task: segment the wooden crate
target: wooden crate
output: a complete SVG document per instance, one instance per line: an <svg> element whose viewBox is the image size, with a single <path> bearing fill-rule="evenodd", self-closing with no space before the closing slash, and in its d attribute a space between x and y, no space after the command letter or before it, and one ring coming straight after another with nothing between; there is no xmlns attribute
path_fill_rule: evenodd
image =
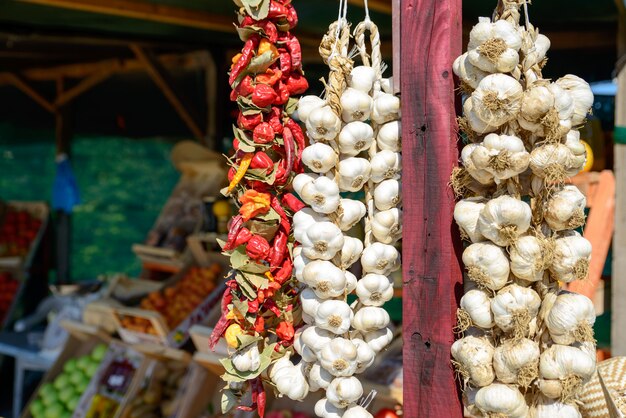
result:
<svg viewBox="0 0 626 418"><path fill-rule="evenodd" d="M12 208L18 210L23 210L27 212L32 216L41 221L41 225L37 234L30 244L30 248L27 255L23 257L16 256L12 257L0 257L0 268L7 269L18 272L22 272L30 266L46 229L49 216L49 207L45 202L33 201L9 201L6 208ZM0 217L0 223L3 222L4 216Z"/></svg>

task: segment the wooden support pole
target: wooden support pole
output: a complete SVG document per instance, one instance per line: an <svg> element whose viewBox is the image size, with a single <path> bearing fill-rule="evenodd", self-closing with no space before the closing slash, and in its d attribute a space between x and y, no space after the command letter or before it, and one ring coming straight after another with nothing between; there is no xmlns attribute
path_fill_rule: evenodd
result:
<svg viewBox="0 0 626 418"><path fill-rule="evenodd" d="M404 412L406 417L438 417L455 418L463 416L460 396L451 364L450 347L454 340L453 328L455 324L457 304L462 292L462 275L459 257L462 247L459 233L453 223L454 195L448 185L451 172L458 159L455 104L456 100L452 68L453 61L461 52L461 0L401 0L399 8L401 29L400 56L402 116L403 186L403 316Z"/></svg>
<svg viewBox="0 0 626 418"><path fill-rule="evenodd" d="M55 102L55 106L59 107L69 103L76 98L93 87L109 78L114 72L113 70L103 70L87 77L82 80L75 86L70 89L65 91L56 98Z"/></svg>
<svg viewBox="0 0 626 418"><path fill-rule="evenodd" d="M217 127L218 121L217 117L218 97L217 91L218 87L218 75L217 66L213 54L208 50L205 57L205 84L206 94L207 116L206 134L205 143L208 148L213 150L217 150L218 141L217 134Z"/></svg>
<svg viewBox="0 0 626 418"><path fill-rule="evenodd" d="M56 210L56 261L57 284L65 284L71 282L71 214L61 210ZM71 154L71 148L72 128L70 118L70 104L56 107L55 113L56 129L56 152L57 156L64 154L68 156ZM63 96L64 91L64 80L60 77L56 83L57 97Z"/></svg>
<svg viewBox="0 0 626 418"><path fill-rule="evenodd" d="M230 32L233 28L232 23L229 17L221 17L213 13L197 10L187 9L144 1L116 0L17 0L21 2L87 12L145 20L200 29L224 32Z"/></svg>
<svg viewBox="0 0 626 418"><path fill-rule="evenodd" d="M204 135L197 122L197 118L192 115L192 108L184 98L180 92L176 90L174 82L165 69L154 55L140 46L132 43L130 47L138 59L142 62L151 78L160 89L191 131L197 140L201 141L204 139Z"/></svg>
<svg viewBox="0 0 626 418"><path fill-rule="evenodd" d="M46 99L33 87L21 77L19 75L12 73L5 73L5 79L12 84L49 112L54 113L55 109L54 105Z"/></svg>
<svg viewBox="0 0 626 418"><path fill-rule="evenodd" d="M611 353L615 356L626 356L626 350L626 218L626 144L624 132L626 128L626 67L623 63L626 58L626 9L622 0L615 0L619 11L618 28L618 64L622 64L618 76L618 87L615 102L614 168L616 183L615 210L615 220L612 253L613 264L612 269L612 297L611 308L612 312L611 327Z"/></svg>

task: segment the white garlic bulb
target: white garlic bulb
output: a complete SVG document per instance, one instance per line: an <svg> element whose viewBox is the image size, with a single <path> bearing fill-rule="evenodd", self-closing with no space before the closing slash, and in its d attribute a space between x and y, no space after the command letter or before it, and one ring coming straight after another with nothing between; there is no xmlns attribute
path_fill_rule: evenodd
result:
<svg viewBox="0 0 626 418"><path fill-rule="evenodd" d="M355 156L365 150L369 149L374 139L374 131L370 124L359 121L355 121L347 124L342 128L338 138L338 144L341 154L347 156Z"/></svg>
<svg viewBox="0 0 626 418"><path fill-rule="evenodd" d="M390 316L384 308L372 306L365 306L357 311L352 320L352 327L357 330L363 332L368 332L386 328L390 321Z"/></svg>
<svg viewBox="0 0 626 418"><path fill-rule="evenodd" d="M318 178L319 176L318 174L310 173L300 173L294 177L292 184L294 191L299 195L301 195L303 187L307 184Z"/></svg>
<svg viewBox="0 0 626 418"><path fill-rule="evenodd" d="M529 410L524 397L520 391L515 387L499 383L494 383L488 386L483 387L476 392L475 399L475 405L481 412L487 416L500 416L512 418L526 418Z"/></svg>
<svg viewBox="0 0 626 418"><path fill-rule="evenodd" d="M555 82L558 85L570 94L574 102L574 113L572 117L572 124L575 126L583 124L587 115L589 112L594 100L594 96L588 83L581 78L571 74L568 74L560 78Z"/></svg>
<svg viewBox="0 0 626 418"><path fill-rule="evenodd" d="M517 342L510 340L503 343L494 349L493 365L498 381L509 384L517 384L522 387L527 388L538 377L538 367L540 352L538 343L527 338L523 338Z"/></svg>
<svg viewBox="0 0 626 418"><path fill-rule="evenodd" d="M353 88L347 88L341 96L340 101L342 112L341 116L343 121L347 123L355 121L364 121L369 120L372 109L372 98L366 92Z"/></svg>
<svg viewBox="0 0 626 418"><path fill-rule="evenodd" d="M357 405L354 405L347 408L342 418L373 418L373 415L369 413L366 409L361 406Z"/></svg>
<svg viewBox="0 0 626 418"><path fill-rule="evenodd" d="M549 256L544 253L544 245L536 236L526 235L518 238L509 249L510 263L511 272L517 277L527 281L534 282L542 280L545 268L547 263L551 263L552 259L545 259Z"/></svg>
<svg viewBox="0 0 626 418"><path fill-rule="evenodd" d="M396 121L387 122L379 128L378 133L376 138L378 147L382 150L388 150L394 152L401 152L401 122L396 120Z"/></svg>
<svg viewBox="0 0 626 418"><path fill-rule="evenodd" d="M338 162L338 157L334 150L329 145L322 143L315 143L305 148L302 153L302 161L308 168L317 173L325 173L332 169Z"/></svg>
<svg viewBox="0 0 626 418"><path fill-rule="evenodd" d="M354 192L359 191L370 178L371 170L370 162L366 158L350 157L340 161L338 165L339 181L339 187L341 191L350 191Z"/></svg>
<svg viewBox="0 0 626 418"><path fill-rule="evenodd" d="M298 281L305 283L304 282L303 274L305 266L311 261L301 253L302 247L295 247L294 250L294 256L293 261L294 273Z"/></svg>
<svg viewBox="0 0 626 418"><path fill-rule="evenodd" d="M306 123L307 120L311 112L315 109L320 108L326 105L326 102L318 96L310 95L301 97L298 101L297 116L302 123Z"/></svg>
<svg viewBox="0 0 626 418"><path fill-rule="evenodd" d="M349 340L341 337L337 337L323 347L319 355L319 359L321 366L333 375L338 377L345 376L350 376L354 374L357 366L357 347Z"/></svg>
<svg viewBox="0 0 626 418"><path fill-rule="evenodd" d="M346 294L349 294L353 292L356 288L358 280L354 274L347 270L345 271L346 281Z"/></svg>
<svg viewBox="0 0 626 418"><path fill-rule="evenodd" d="M495 375L492 365L494 351L494 347L488 339L468 336L455 341L452 345L451 350L452 355L456 362L455 367L465 382L478 387L486 386L493 382Z"/></svg>
<svg viewBox="0 0 626 418"><path fill-rule="evenodd" d="M356 373L361 373L371 366L375 360L376 354L372 348L363 340L359 338L352 338L351 340L353 344L357 347L357 364Z"/></svg>
<svg viewBox="0 0 626 418"><path fill-rule="evenodd" d="M519 56L518 51L523 43L520 35L515 26L506 20L499 20L493 23L483 21L474 26L470 33L470 38L468 46L468 58L471 63L486 72L493 73L497 72L504 73L512 71L517 65L519 61Z"/></svg>
<svg viewBox="0 0 626 418"><path fill-rule="evenodd" d="M369 332L363 334L363 340L377 353L384 349L393 339L393 331L388 327L386 328Z"/></svg>
<svg viewBox="0 0 626 418"><path fill-rule="evenodd" d="M393 282L387 277L383 275L370 273L366 275L360 280L358 282L356 288L356 293L361 303L366 306L381 306L386 302L392 299L394 293Z"/></svg>
<svg viewBox="0 0 626 418"><path fill-rule="evenodd" d="M402 169L401 160L401 154L387 150L383 150L379 152L372 158L370 163L371 167L371 178L375 183L379 183L384 180L389 179L400 179L401 169Z"/></svg>
<svg viewBox="0 0 626 418"><path fill-rule="evenodd" d="M307 380L303 373L302 369L293 365L287 359L288 365L279 365L282 359L273 366L270 374L270 378L276 387L279 393L293 400L300 401L304 399L308 395L309 387Z"/></svg>
<svg viewBox="0 0 626 418"><path fill-rule="evenodd" d="M574 111L574 103L572 97L564 90L556 84L545 84L541 83L532 87L525 92L522 102L522 108L519 116L517 120L521 127L537 135L553 141L557 140L568 132L572 126L571 117Z"/></svg>
<svg viewBox="0 0 626 418"><path fill-rule="evenodd" d="M474 243L480 242L485 240L478 230L477 227L478 218L485 205L486 199L482 197L472 197L470 198L462 199L456 203L454 211L454 218L463 236Z"/></svg>
<svg viewBox="0 0 626 418"><path fill-rule="evenodd" d="M532 289L513 284L500 290L497 294L491 301L491 308L494 315L494 322L502 331L513 334L516 339L523 337L533 336L536 330L536 319L541 303L541 299L537 293Z"/></svg>
<svg viewBox="0 0 626 418"><path fill-rule="evenodd" d="M493 290L497 290L503 287L508 281L510 271L509 262L503 249L498 246L488 242L473 243L464 250L462 257L469 279L473 281L482 287Z"/></svg>
<svg viewBox="0 0 626 418"><path fill-rule="evenodd" d="M303 281L313 289L319 298L326 299L340 296L344 294L346 287L346 278L344 272L329 261L319 260L313 260L304 267L303 274Z"/></svg>
<svg viewBox="0 0 626 418"><path fill-rule="evenodd" d="M479 216L477 225L480 233L486 238L498 245L505 246L512 244L518 237L529 229L532 213L529 205L522 201L506 195L488 201Z"/></svg>
<svg viewBox="0 0 626 418"><path fill-rule="evenodd" d="M522 67L524 71L528 70L533 66L543 61L551 45L549 38L542 34L538 34L534 42L524 42L523 38L523 43L522 50L524 54L524 59L522 63Z"/></svg>
<svg viewBox="0 0 626 418"><path fill-rule="evenodd" d="M568 229L574 229L579 227L584 224L585 217L584 212L586 205L586 198L575 185L565 185L549 196L546 205L544 212L544 218L549 227L555 231L560 231Z"/></svg>
<svg viewBox="0 0 626 418"><path fill-rule="evenodd" d="M313 209L305 207L293 214L293 222L294 236L298 242L302 242L303 236L308 228L312 225L316 223L324 222L328 222L329 218L322 214L317 213Z"/></svg>
<svg viewBox="0 0 626 418"><path fill-rule="evenodd" d="M396 270L400 267L400 254L396 248L391 245L376 242L364 249L361 258L361 262L364 273L373 273L387 275Z"/></svg>
<svg viewBox="0 0 626 418"><path fill-rule="evenodd" d="M563 403L557 400L548 398L544 396L540 396L535 404L532 406L529 417L532 418L583 418L577 407L574 403Z"/></svg>
<svg viewBox="0 0 626 418"><path fill-rule="evenodd" d="M322 349L336 337L336 335L330 331L322 329L316 326L306 327L302 332L299 339L303 345L307 346L316 356L320 354Z"/></svg>
<svg viewBox="0 0 626 418"><path fill-rule="evenodd" d="M306 121L306 129L308 137L312 140L317 141L331 141L335 139L341 128L341 121L337 115L333 111L330 106L324 106L311 110Z"/></svg>
<svg viewBox="0 0 626 418"><path fill-rule="evenodd" d="M353 311L347 303L341 300L325 300L318 307L315 314L315 325L320 328L333 332L335 334L345 334L349 329L354 316Z"/></svg>
<svg viewBox="0 0 626 418"><path fill-rule="evenodd" d="M464 101L463 106L463 114L469 124L469 127L476 133L481 135L495 131L498 127L484 121L479 117L477 112L474 108L474 102L469 98Z"/></svg>
<svg viewBox="0 0 626 418"><path fill-rule="evenodd" d="M376 79L376 74L374 68L369 66L362 66L356 66L352 68L348 82L348 86L364 92L366 93L370 92Z"/></svg>
<svg viewBox="0 0 626 418"><path fill-rule="evenodd" d="M531 152L530 161L530 167L533 173L537 176L544 179L549 183L556 182L560 182L578 173L582 168L584 164L584 157L581 162L566 145L558 143L550 143L537 147Z"/></svg>
<svg viewBox="0 0 626 418"><path fill-rule="evenodd" d="M506 135L488 134L480 144L472 151L471 158L476 168L489 172L493 177L497 184L504 180L520 174L526 170L529 163L530 155L525 149L524 144L520 138L510 135Z"/></svg>
<svg viewBox="0 0 626 418"><path fill-rule="evenodd" d="M372 233L377 241L387 244L392 244L398 241L402 236L402 211L397 208L393 208L383 211L377 212L372 219L371 226Z"/></svg>
<svg viewBox="0 0 626 418"><path fill-rule="evenodd" d="M390 209L399 205L401 201L401 183L397 180L393 179L389 179L381 182L382 183L377 184L374 190L374 202L377 209L381 211Z"/></svg>
<svg viewBox="0 0 626 418"><path fill-rule="evenodd" d="M347 231L356 225L366 214L366 208L364 203L358 200L346 199L340 199L340 205L337 215L337 224L342 231Z"/></svg>
<svg viewBox="0 0 626 418"><path fill-rule="evenodd" d="M460 79L463 82L468 86L473 89L477 87L480 81L489 74L489 73L482 70L472 64L468 58L468 53L466 52L455 59L453 66L453 71Z"/></svg>
<svg viewBox="0 0 626 418"><path fill-rule="evenodd" d="M392 121L400 119L400 99L392 94L380 92L375 98L373 102L371 116L372 121L380 125Z"/></svg>
<svg viewBox="0 0 626 418"><path fill-rule="evenodd" d="M593 326L596 318L594 306L590 299L583 295L565 291L561 291L554 302L546 318L546 325L553 341L558 344L569 345L577 341L582 342L593 341Z"/></svg>
<svg viewBox="0 0 626 418"><path fill-rule="evenodd" d="M571 161L571 166L575 168L578 171L582 170L586 160L586 149L584 144L580 140L580 131L576 130L570 130L565 137L565 145L569 150L574 158Z"/></svg>
<svg viewBox="0 0 626 418"><path fill-rule="evenodd" d="M494 180L493 174L486 170L487 169L477 167L472 158L473 153L480 147L481 144L471 143L468 144L462 149L460 158L464 168L475 180L481 184L488 185L493 184Z"/></svg>
<svg viewBox="0 0 626 418"><path fill-rule="evenodd" d="M363 243L360 239L348 236L344 236L344 242L343 246L341 250L341 268L346 269L348 268L358 260L359 260L362 253L364 247Z"/></svg>
<svg viewBox="0 0 626 418"><path fill-rule="evenodd" d="M333 380L327 389L326 394L328 401L335 406L340 408L344 408L354 403L360 399L363 394L363 389L360 381L356 377L352 376L350 377L338 377Z"/></svg>
<svg viewBox="0 0 626 418"><path fill-rule="evenodd" d="M520 110L523 91L521 84L512 77L504 74L492 74L482 79L476 89L468 100L472 100L472 110L480 120L493 127L498 127L511 120L516 118Z"/></svg>
<svg viewBox="0 0 626 418"><path fill-rule="evenodd" d="M334 378L334 376L324 369L318 360L311 365L308 375L308 380L311 392L314 392L320 389L326 389Z"/></svg>
<svg viewBox="0 0 626 418"><path fill-rule="evenodd" d="M324 418L342 418L343 414L344 414L345 408L341 408L337 407L330 402L327 398L323 398L315 403L314 411L317 417Z"/></svg>
<svg viewBox="0 0 626 418"><path fill-rule="evenodd" d="M294 343L293 345L295 350L302 358L306 362L313 362L317 361L317 356L313 350L305 344L301 337L304 331L311 327L311 325L305 325L297 330L294 335Z"/></svg>
<svg viewBox="0 0 626 418"><path fill-rule="evenodd" d="M301 291L299 295L303 312L304 312L311 316L315 316L318 308L323 301L322 299L318 298L314 291L310 288L306 287Z"/></svg>
<svg viewBox="0 0 626 418"><path fill-rule="evenodd" d="M393 94L394 90L393 77L390 77L386 78L381 78L379 81L382 91L386 93Z"/></svg>
<svg viewBox="0 0 626 418"><path fill-rule="evenodd" d="M307 228L306 232L301 236L302 254L312 260L330 260L341 250L344 243L344 236L341 230L334 224L330 222L317 222Z"/></svg>
<svg viewBox="0 0 626 418"><path fill-rule="evenodd" d="M568 283L577 280L582 280L587 278L592 249L591 243L585 238L575 231L566 231L563 235L555 240L554 257L550 270L553 274L555 278L562 282Z"/></svg>
<svg viewBox="0 0 626 418"><path fill-rule="evenodd" d="M336 211L340 204L339 188L337 184L331 179L325 176L321 176L303 186L300 196L306 204L310 205L313 210L319 213L329 214Z"/></svg>
<svg viewBox="0 0 626 418"><path fill-rule="evenodd" d="M590 353L585 350L578 347L555 344L544 350L540 356L539 371L540 379L538 383L539 388L546 397L554 399L568 400L577 395L583 384L591 378L596 371L596 363L595 352Z"/></svg>
<svg viewBox="0 0 626 418"><path fill-rule="evenodd" d="M259 352L257 344L252 344L247 347L236 352L232 359L232 362L235 369L241 372L253 372L257 370L260 366L261 361Z"/></svg>
<svg viewBox="0 0 626 418"><path fill-rule="evenodd" d="M494 325L493 314L491 310L489 294L485 291L480 289L471 289L463 295L460 301L460 308L469 315L469 319L471 320L471 325L484 329L491 329Z"/></svg>

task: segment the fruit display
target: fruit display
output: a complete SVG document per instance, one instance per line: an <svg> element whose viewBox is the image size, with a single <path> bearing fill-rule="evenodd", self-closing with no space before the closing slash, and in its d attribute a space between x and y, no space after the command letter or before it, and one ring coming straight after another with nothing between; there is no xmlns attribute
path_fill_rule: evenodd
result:
<svg viewBox="0 0 626 418"><path fill-rule="evenodd" d="M220 265L216 263L208 267L191 267L179 281L170 287L151 293L141 301L139 308L160 313L163 317L167 326L172 329L186 318L215 288L222 269ZM157 335L157 332L149 320L145 318L127 315L121 318L121 323L124 328L142 333Z"/></svg>
<svg viewBox="0 0 626 418"><path fill-rule="evenodd" d="M23 257L28 254L30 247L42 225L42 221L34 217L27 210L18 210L9 206L6 209L4 217L0 226L0 257L11 257L16 256Z"/></svg>
<svg viewBox="0 0 626 418"><path fill-rule="evenodd" d="M185 363L176 361L169 361L165 362L155 362L149 379L146 386L141 389L133 398L130 403L129 407L125 409L122 418L165 418L171 416L180 409L180 402L182 398L177 397L187 375L187 366Z"/></svg>
<svg viewBox="0 0 626 418"><path fill-rule="evenodd" d="M103 344L99 344L89 354L67 360L63 366L62 372L51 382L46 383L40 388L36 398L29 406L29 410L33 418L63 418L72 416L72 412L76 409L82 395L88 386L92 378L96 373L107 351L107 346Z"/></svg>
<svg viewBox="0 0 626 418"><path fill-rule="evenodd" d="M16 293L19 287L19 281L13 278L12 274L8 272L0 272L0 324L2 324L11 306Z"/></svg>

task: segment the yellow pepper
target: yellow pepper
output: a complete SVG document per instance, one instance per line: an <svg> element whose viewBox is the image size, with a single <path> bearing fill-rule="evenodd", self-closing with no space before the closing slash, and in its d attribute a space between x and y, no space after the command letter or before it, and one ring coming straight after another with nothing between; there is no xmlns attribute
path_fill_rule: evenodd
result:
<svg viewBox="0 0 626 418"><path fill-rule="evenodd" d="M236 348L239 346L239 342L237 338L238 336L243 335L243 330L239 324L232 324L225 330L225 338L228 346L232 348Z"/></svg>
<svg viewBox="0 0 626 418"><path fill-rule="evenodd" d="M254 153L246 153L242 158L234 176L229 185L227 189L227 194L231 194L230 193L239 183L243 178L249 167L254 156Z"/></svg>
<svg viewBox="0 0 626 418"><path fill-rule="evenodd" d="M239 53L235 55L234 55L231 61L231 69L238 61L242 55L243 54Z"/></svg>
<svg viewBox="0 0 626 418"><path fill-rule="evenodd" d="M272 59L276 59L279 55L278 51L275 45L265 38L263 38L260 42L257 53L257 55L261 55L267 51L271 51L272 53Z"/></svg>

